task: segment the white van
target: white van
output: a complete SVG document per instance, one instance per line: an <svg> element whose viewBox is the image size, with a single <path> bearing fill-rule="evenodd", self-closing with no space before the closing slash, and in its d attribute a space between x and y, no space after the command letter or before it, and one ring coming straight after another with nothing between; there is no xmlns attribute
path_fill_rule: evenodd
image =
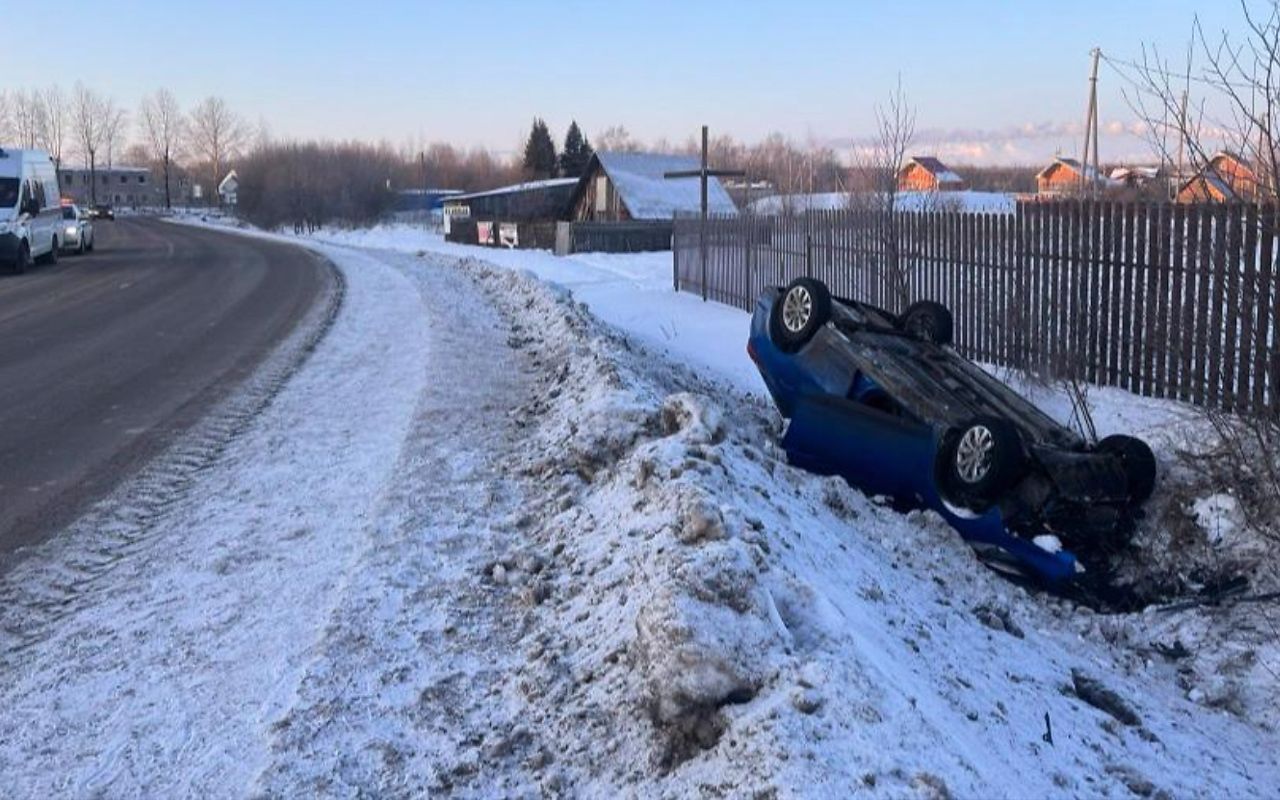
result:
<svg viewBox="0 0 1280 800"><path fill-rule="evenodd" d="M59 237L62 216L56 171L48 154L39 150L7 150L0 147L0 265L19 273L24 272L33 261L56 263L60 246Z"/></svg>

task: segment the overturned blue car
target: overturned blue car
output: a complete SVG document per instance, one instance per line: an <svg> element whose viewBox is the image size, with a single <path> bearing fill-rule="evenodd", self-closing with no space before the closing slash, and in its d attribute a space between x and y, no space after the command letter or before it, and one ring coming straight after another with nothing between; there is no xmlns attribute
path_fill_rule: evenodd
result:
<svg viewBox="0 0 1280 800"><path fill-rule="evenodd" d="M1110 436L1094 444L1059 423L950 347L954 323L946 307L927 301L911 305L900 315L863 303L833 297L823 282L803 277L782 288L764 290L753 314L748 350L787 424L782 443L792 464L818 473L838 475L867 492L938 512L995 567L1059 584L1084 572L1078 553L1114 552L1127 543L1155 484L1156 462L1148 445L1132 436Z"/></svg>

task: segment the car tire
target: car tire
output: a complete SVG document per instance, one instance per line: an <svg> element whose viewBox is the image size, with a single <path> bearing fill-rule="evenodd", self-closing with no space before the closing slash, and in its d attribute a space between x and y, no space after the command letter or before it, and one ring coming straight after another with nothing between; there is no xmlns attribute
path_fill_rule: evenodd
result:
<svg viewBox="0 0 1280 800"><path fill-rule="evenodd" d="M85 242L83 236L82 236L78 243L76 251L76 255L84 255L87 250L87 247Z"/></svg>
<svg viewBox="0 0 1280 800"><path fill-rule="evenodd" d="M91 236L87 245L86 246L86 252L93 252L95 245L94 238Z"/></svg>
<svg viewBox="0 0 1280 800"><path fill-rule="evenodd" d="M24 242L19 245L17 256L14 263L13 272L19 275L24 274L30 266L30 252L27 244Z"/></svg>
<svg viewBox="0 0 1280 800"><path fill-rule="evenodd" d="M46 265L56 265L58 261L60 243L55 236L52 241L50 252L38 259L39 263Z"/></svg>
<svg viewBox="0 0 1280 800"><path fill-rule="evenodd" d="M948 438L948 444L941 450L943 488L955 501L976 511L984 511L996 503L1004 493L1020 479L1024 471L1024 455L1020 436L1015 426L1007 420L996 417L979 417L958 428Z"/></svg>
<svg viewBox="0 0 1280 800"><path fill-rule="evenodd" d="M795 352L805 345L831 317L831 298L829 290L823 282L810 278L799 278L791 283L783 290L774 304L770 319L770 335L776 345L785 352Z"/></svg>
<svg viewBox="0 0 1280 800"><path fill-rule="evenodd" d="M1112 435L1101 440L1097 447L1097 452L1115 455L1119 458L1126 474L1130 500L1137 505L1146 501L1154 491L1157 469L1156 459L1150 447L1143 441L1135 437L1123 435Z"/></svg>
<svg viewBox="0 0 1280 800"><path fill-rule="evenodd" d="M915 338L939 345L948 345L953 342L954 328L953 316L947 308L939 303L931 301L919 301L909 306L898 319L902 330Z"/></svg>

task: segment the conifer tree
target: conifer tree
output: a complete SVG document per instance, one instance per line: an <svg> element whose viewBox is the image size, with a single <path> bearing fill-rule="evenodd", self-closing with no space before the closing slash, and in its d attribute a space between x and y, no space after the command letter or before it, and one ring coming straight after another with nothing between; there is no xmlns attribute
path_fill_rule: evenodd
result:
<svg viewBox="0 0 1280 800"><path fill-rule="evenodd" d="M554 143L551 137L547 124L540 118L535 118L530 135L525 147L523 165L526 175L531 179L543 179L556 177L557 172L557 156Z"/></svg>
<svg viewBox="0 0 1280 800"><path fill-rule="evenodd" d="M585 171L593 153L593 149L574 120L568 129L560 159L560 166L561 174L565 177L580 177Z"/></svg>

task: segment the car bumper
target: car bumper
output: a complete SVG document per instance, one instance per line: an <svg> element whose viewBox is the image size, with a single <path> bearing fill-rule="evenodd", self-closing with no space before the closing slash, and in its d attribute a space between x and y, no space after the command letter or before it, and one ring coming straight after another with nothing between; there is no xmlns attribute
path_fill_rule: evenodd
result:
<svg viewBox="0 0 1280 800"><path fill-rule="evenodd" d="M10 233L0 235L0 262L11 264L16 262L17 258L20 239L17 235Z"/></svg>

